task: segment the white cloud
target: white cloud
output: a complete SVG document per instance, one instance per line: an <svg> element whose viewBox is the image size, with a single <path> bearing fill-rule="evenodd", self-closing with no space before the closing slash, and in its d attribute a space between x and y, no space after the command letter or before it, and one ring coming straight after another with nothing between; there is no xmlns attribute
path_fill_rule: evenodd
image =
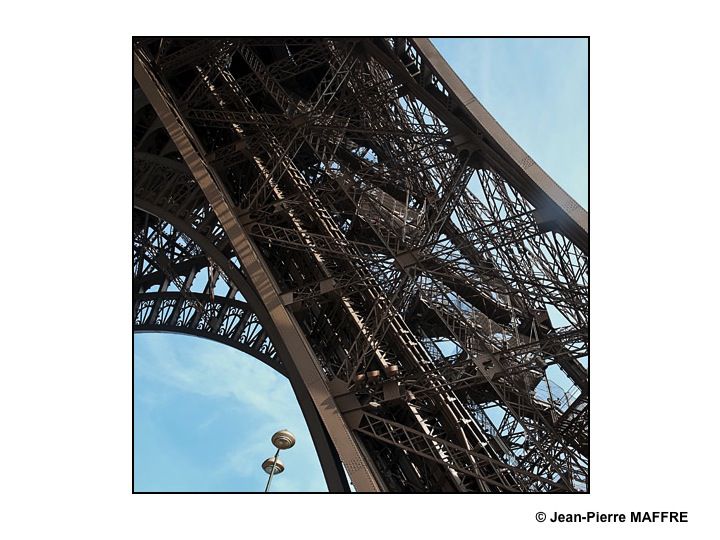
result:
<svg viewBox="0 0 720 540"><path fill-rule="evenodd" d="M281 423L289 417L296 416L295 407L289 407L288 393L292 393L289 383L285 378L261 362L241 352L222 345L183 336L183 359L175 351L175 346L170 344L166 335L162 339L146 340L143 344L148 350L148 356L136 355L136 369L141 377L146 377L157 380L183 391L213 397L231 397L242 407L248 407ZM189 356L193 359L189 362L184 358Z"/></svg>
<svg viewBox="0 0 720 540"><path fill-rule="evenodd" d="M260 468L261 461L273 454L275 450L270 441L271 434L279 429L288 428L298 436L298 442L293 449L282 453L281 457L288 468L287 472L273 481L274 491L327 491L312 441L300 409L287 379L259 361L227 346L192 337L156 334L150 338L136 338L135 375L138 380L158 381L179 391L208 397L229 399L230 406L237 409L241 418L249 420L237 426L240 441L206 474L232 477L239 490L263 490L266 477ZM197 428L203 430L224 416L219 412L208 416ZM135 390L138 395L143 385L139 383Z"/></svg>

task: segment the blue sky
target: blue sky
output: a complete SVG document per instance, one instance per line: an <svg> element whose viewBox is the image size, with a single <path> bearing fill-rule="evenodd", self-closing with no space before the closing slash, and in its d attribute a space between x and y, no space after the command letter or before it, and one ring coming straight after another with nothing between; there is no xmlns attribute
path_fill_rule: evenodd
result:
<svg viewBox="0 0 720 540"><path fill-rule="evenodd" d="M135 334L135 491L263 491L267 477L260 465L264 459L273 455L275 450L270 441L271 434L285 427L297 436L297 445L279 455L289 471L273 479L272 489L279 491L325 491L326 487L316 455L301 413L287 380L264 364L227 346L196 337L167 334Z"/></svg>
<svg viewBox="0 0 720 540"><path fill-rule="evenodd" d="M199 338L166 334L135 334L134 487L136 491L263 491L267 477L259 464L275 452L269 438L277 429L287 428L297 435L297 446L280 454L287 471L273 479L273 491L327 491L310 437L288 382L266 365L231 348ZM544 170L584 207L588 207L587 40L579 39L433 39L434 44L487 109Z"/></svg>
<svg viewBox="0 0 720 540"><path fill-rule="evenodd" d="M588 48L586 39L489 39L432 39L435 45L460 77L485 107L504 128L537 163L579 203L587 209L588 201Z"/></svg>

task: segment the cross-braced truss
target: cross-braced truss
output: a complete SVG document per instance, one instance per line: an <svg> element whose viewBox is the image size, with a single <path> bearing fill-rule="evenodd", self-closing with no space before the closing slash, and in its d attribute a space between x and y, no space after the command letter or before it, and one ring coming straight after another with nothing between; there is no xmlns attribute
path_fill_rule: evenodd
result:
<svg viewBox="0 0 720 540"><path fill-rule="evenodd" d="M345 490L340 461L359 491L454 492L587 492L589 459L588 317L589 305L587 214L526 156L471 95L426 39L315 39L293 38L206 39L154 38L134 42L134 329L182 332L215 339L251 354L289 377L308 421L331 491ZM208 277L202 291L192 287L200 272Z"/></svg>

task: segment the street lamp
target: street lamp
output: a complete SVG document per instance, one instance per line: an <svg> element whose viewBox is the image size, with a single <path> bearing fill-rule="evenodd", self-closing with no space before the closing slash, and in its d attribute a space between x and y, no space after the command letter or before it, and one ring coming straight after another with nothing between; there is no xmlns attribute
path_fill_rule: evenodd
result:
<svg viewBox="0 0 720 540"><path fill-rule="evenodd" d="M274 457L266 459L262 464L262 469L270 476L266 485L265 492L268 492L272 479L274 475L282 473L285 469L284 465L278 458L280 450L286 450L294 446L296 440L294 435L287 430L280 430L273 435L271 439L272 443L277 449Z"/></svg>

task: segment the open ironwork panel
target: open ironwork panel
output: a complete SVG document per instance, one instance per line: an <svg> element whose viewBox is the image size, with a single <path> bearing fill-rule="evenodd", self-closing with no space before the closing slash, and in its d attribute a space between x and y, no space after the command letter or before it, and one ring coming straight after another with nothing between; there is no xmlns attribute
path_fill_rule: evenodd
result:
<svg viewBox="0 0 720 540"><path fill-rule="evenodd" d="M261 270L240 269L259 296L272 303L272 325L281 323L274 347L287 350L291 362L317 368L314 398L329 433L354 482L387 491L569 492L587 491L588 465L588 258L580 211L564 203L550 185L537 180L531 166L519 170L507 141L491 139L494 132L471 115L445 79L450 76L416 39L139 39L135 46L136 78L161 118L165 135L136 135L133 145L186 160L193 177L186 197L205 198L234 251ZM571 385L569 393L551 380L558 369Z"/></svg>

